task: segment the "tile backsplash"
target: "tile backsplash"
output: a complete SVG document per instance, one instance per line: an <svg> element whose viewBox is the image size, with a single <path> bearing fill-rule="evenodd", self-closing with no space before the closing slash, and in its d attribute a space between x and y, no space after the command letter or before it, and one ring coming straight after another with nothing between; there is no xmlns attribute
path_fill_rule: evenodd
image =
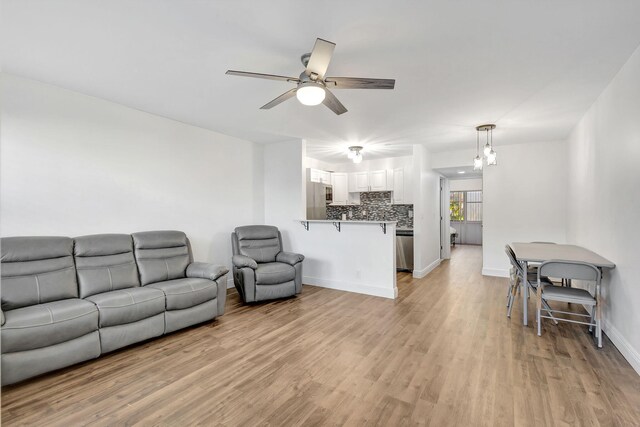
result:
<svg viewBox="0 0 640 427"><path fill-rule="evenodd" d="M409 211L413 211L413 204L392 204L391 192L364 192L360 194L361 205L333 206L327 206L327 219L332 220L340 220L343 213L347 215L348 220L392 221L398 221L397 227L404 227L413 228L413 217L409 217ZM349 211L353 213L349 218Z"/></svg>

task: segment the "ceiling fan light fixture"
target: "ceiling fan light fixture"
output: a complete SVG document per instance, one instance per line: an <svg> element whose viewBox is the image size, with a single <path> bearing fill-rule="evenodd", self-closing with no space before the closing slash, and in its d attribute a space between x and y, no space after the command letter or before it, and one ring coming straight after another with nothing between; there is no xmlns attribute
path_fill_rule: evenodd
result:
<svg viewBox="0 0 640 427"><path fill-rule="evenodd" d="M300 103L304 105L311 106L319 105L324 101L326 94L324 87L321 84L311 81L300 83L296 92L296 96Z"/></svg>

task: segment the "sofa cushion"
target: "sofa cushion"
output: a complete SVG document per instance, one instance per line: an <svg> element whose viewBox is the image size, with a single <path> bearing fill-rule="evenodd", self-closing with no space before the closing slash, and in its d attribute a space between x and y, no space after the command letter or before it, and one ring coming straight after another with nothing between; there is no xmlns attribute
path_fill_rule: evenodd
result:
<svg viewBox="0 0 640 427"><path fill-rule="evenodd" d="M11 310L32 305L70 298L76 298L78 294L75 269L73 259L73 241L66 237L7 237L1 239L0 245L1 249L1 305L3 310Z"/></svg>
<svg viewBox="0 0 640 427"><path fill-rule="evenodd" d="M191 255L187 238L183 232L177 231L151 231L149 232L141 232L132 234L134 246L134 251L140 275L140 280L142 285L186 277L186 269L191 261Z"/></svg>
<svg viewBox="0 0 640 427"><path fill-rule="evenodd" d="M239 254L244 255L258 262L274 262L277 254L282 250L280 238L280 234L277 227L260 225L237 227L235 231Z"/></svg>
<svg viewBox="0 0 640 427"><path fill-rule="evenodd" d="M92 302L98 307L99 313L99 323L100 327L105 327L125 324L138 321L161 313L165 311L165 295L160 289L137 287L134 288L118 290L97 294L88 297L85 299Z"/></svg>
<svg viewBox="0 0 640 427"><path fill-rule="evenodd" d="M76 266L80 297L84 298L89 296L114 290L136 287L140 286L137 268L133 254L132 236L125 234L102 234L78 237L74 239L74 255Z"/></svg>
<svg viewBox="0 0 640 427"><path fill-rule="evenodd" d="M261 285L270 285L279 284L293 280L295 277L295 268L288 264L277 262L269 263L258 264L258 268L255 270L256 276L256 284Z"/></svg>
<svg viewBox="0 0 640 427"><path fill-rule="evenodd" d="M80 337L98 329L98 310L92 302L75 298L24 307L5 312L5 323L0 330L2 350L3 353L31 350L65 342Z"/></svg>
<svg viewBox="0 0 640 427"><path fill-rule="evenodd" d="M145 287L150 288L161 289L166 294L166 310L178 310L192 307L213 299L217 298L217 286L216 282L210 280L197 278L184 278L155 283Z"/></svg>

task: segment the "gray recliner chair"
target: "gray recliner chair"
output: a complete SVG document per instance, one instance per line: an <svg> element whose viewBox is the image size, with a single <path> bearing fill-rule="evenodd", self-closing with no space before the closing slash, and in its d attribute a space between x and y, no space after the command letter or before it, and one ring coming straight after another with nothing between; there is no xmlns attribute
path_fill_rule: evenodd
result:
<svg viewBox="0 0 640 427"><path fill-rule="evenodd" d="M302 291L302 267L304 255L282 251L282 237L276 226L253 225L249 226L237 227L232 234L233 261L233 274L235 287L245 303L261 301L292 296Z"/></svg>

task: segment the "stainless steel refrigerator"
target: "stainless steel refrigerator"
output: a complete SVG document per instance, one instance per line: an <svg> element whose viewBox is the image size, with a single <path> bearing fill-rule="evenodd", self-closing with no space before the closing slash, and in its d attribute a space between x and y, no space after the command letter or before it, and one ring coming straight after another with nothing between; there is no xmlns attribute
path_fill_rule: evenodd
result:
<svg viewBox="0 0 640 427"><path fill-rule="evenodd" d="M306 187L307 219L312 220L326 220L327 218L326 206L332 202L332 187L326 184L310 182L308 180Z"/></svg>

